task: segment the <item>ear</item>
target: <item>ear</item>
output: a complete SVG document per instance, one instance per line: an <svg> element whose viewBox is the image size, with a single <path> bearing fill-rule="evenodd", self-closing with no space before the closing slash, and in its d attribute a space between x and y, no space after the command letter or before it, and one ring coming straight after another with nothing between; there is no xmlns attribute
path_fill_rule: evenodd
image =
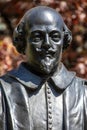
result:
<svg viewBox="0 0 87 130"><path fill-rule="evenodd" d="M63 47L63 49L66 49L70 44L72 40L72 34L70 30L69 30L65 24L64 25L64 29L63 27L64 34Z"/></svg>
<svg viewBox="0 0 87 130"><path fill-rule="evenodd" d="M26 43L25 34L25 26L24 28L25 24L22 20L20 22L15 29L13 33L13 43L19 53L25 54Z"/></svg>

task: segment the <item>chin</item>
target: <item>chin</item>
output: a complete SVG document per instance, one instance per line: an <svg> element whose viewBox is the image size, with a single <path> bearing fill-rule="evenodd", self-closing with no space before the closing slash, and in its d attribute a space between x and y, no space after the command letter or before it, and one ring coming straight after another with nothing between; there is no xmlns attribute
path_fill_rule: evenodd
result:
<svg viewBox="0 0 87 130"><path fill-rule="evenodd" d="M52 71L52 69L51 68L47 66L44 66L41 68L43 73L47 75L49 75Z"/></svg>
<svg viewBox="0 0 87 130"><path fill-rule="evenodd" d="M54 72L55 68L56 65L54 64L56 64L54 59L50 59L46 60L48 59L44 59L42 60L41 61L41 72L42 70L44 74L48 75Z"/></svg>

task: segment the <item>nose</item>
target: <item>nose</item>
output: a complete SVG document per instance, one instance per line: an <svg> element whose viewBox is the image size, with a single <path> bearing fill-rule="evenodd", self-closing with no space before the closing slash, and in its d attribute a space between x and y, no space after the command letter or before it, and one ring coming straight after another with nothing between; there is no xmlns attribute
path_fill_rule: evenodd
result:
<svg viewBox="0 0 87 130"><path fill-rule="evenodd" d="M50 46L49 35L47 33L45 36L45 39L43 44L44 48L47 48L47 50Z"/></svg>

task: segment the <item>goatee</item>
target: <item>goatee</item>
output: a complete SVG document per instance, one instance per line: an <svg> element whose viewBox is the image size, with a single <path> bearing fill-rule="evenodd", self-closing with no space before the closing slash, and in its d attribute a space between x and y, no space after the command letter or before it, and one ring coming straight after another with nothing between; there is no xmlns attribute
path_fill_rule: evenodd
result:
<svg viewBox="0 0 87 130"><path fill-rule="evenodd" d="M41 60L41 70L45 72L43 73L49 74L53 72L54 66L54 59L50 59L49 57L45 57L45 58Z"/></svg>

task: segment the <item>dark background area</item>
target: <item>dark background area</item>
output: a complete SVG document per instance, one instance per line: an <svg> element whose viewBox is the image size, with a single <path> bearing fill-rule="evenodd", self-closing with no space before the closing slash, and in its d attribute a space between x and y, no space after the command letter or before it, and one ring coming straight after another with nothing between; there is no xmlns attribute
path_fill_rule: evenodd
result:
<svg viewBox="0 0 87 130"><path fill-rule="evenodd" d="M73 36L72 42L70 46L67 50L63 52L63 56L62 60L63 62L69 70L74 70L78 76L85 78L87 78L87 0L75 0L77 1L71 0L0 0L0 75L2 75L8 71L17 67L22 61L26 60L26 57L18 53L12 43L12 39L13 31L15 27L25 12L29 9L36 6L41 5L45 5L53 8L59 12L61 13L65 22L71 31Z"/></svg>

